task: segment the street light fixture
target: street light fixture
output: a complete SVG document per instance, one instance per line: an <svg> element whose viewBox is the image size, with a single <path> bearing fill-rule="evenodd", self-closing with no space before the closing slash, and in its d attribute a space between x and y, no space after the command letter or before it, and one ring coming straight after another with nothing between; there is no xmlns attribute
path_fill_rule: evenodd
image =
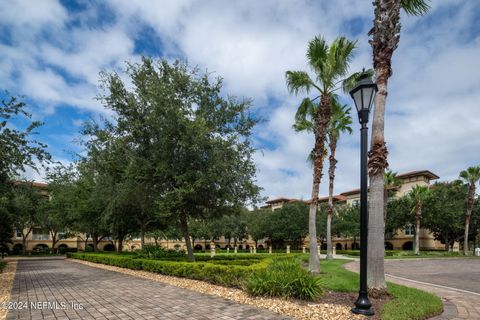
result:
<svg viewBox="0 0 480 320"><path fill-rule="evenodd" d="M361 160L360 169L361 173L360 212L360 286L359 295L352 310L353 313L370 316L375 313L368 298L367 277L368 223L368 205L367 201L368 193L367 168L367 148L368 130L367 126L370 110L372 106L374 97L377 90L377 85L364 73L356 86L349 92L354 101L358 113L359 121L361 125Z"/></svg>

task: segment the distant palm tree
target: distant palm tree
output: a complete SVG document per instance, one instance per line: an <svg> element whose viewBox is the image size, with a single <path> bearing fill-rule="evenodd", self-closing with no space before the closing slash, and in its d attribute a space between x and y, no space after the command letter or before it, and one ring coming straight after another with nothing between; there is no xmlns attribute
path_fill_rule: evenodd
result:
<svg viewBox="0 0 480 320"><path fill-rule="evenodd" d="M424 202L428 197L430 195L430 191L428 187L424 186L418 185L414 186L409 194L409 196L415 206L412 209L412 213L415 213L415 217L416 223L415 230L414 253L415 255L419 255L419 242L420 226L422 215L422 207Z"/></svg>
<svg viewBox="0 0 480 320"><path fill-rule="evenodd" d="M333 197L335 173L336 165L337 161L335 157L337 145L339 138L342 133L352 133L351 125L352 123L352 119L350 115L350 108L346 105L341 106L337 99L332 99L332 114L330 123L328 129L328 145L330 150L329 161L329 193L327 217L327 259L332 259L333 257L332 245L331 226L333 211Z"/></svg>
<svg viewBox="0 0 480 320"><path fill-rule="evenodd" d="M304 98L297 110L294 128L298 131L313 131L315 140L313 151L313 177L310 208L309 213L309 271L313 273L320 273L320 264L317 249L316 216L319 190L325 154L325 145L327 130L331 118L332 92L337 88L337 84L347 76L349 65L356 42L351 41L344 37L340 37L334 40L329 46L323 37L319 36L309 42L307 52L307 60L316 77L316 82L304 71L286 71L286 81L289 91L297 95L301 92L309 93L312 88L319 93L320 102L316 107L313 100L309 98Z"/></svg>
<svg viewBox="0 0 480 320"><path fill-rule="evenodd" d="M392 73L391 62L393 54L398 45L400 37L400 12L402 8L409 15L423 15L429 10L428 0L374 0L374 25L369 33L372 37L370 41L373 51L373 62L378 90L374 100L375 106L372 124L371 147L369 154L369 211L368 262L367 273L369 291L375 291L378 296L387 292L384 268L384 243L385 239L384 230L384 183L383 174L388 165L387 158L388 154L384 139L384 128L385 108L387 95L388 80Z"/></svg>
<svg viewBox="0 0 480 320"><path fill-rule="evenodd" d="M384 174L384 223L386 222L387 210L387 206L389 198L390 193L393 191L397 191L401 184L401 180L397 177L397 173L390 170L387 170Z"/></svg>
<svg viewBox="0 0 480 320"><path fill-rule="evenodd" d="M461 171L459 176L462 181L468 184L468 189L466 203L467 201L467 206L465 218L464 244L463 248L464 252L464 255L468 255L468 240L469 226L473 209L475 192L476 190L476 184L480 179L480 166L473 166L475 167L470 167L466 170Z"/></svg>

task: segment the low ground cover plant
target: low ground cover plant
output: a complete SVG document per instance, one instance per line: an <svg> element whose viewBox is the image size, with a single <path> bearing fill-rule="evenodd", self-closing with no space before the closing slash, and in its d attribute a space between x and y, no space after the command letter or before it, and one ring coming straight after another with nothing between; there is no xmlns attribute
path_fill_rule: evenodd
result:
<svg viewBox="0 0 480 320"><path fill-rule="evenodd" d="M7 263L6 261L0 261L0 273L2 273L3 269L6 267Z"/></svg>
<svg viewBox="0 0 480 320"><path fill-rule="evenodd" d="M298 259L278 259L273 261L266 269L255 272L246 280L246 289L249 294L256 296L277 296L289 298L297 298L305 300L315 300L321 296L322 290L320 278L313 276L306 270L302 268Z"/></svg>

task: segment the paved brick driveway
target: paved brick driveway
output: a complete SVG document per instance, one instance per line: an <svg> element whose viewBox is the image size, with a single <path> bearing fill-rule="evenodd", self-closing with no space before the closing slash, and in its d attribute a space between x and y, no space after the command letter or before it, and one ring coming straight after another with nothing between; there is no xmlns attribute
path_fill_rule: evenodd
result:
<svg viewBox="0 0 480 320"><path fill-rule="evenodd" d="M113 272L63 260L39 260L33 261L19 260L15 279L12 290L11 301L15 303L15 310L10 309L6 319L146 319L184 320L197 319L219 319L223 320L234 319L290 319L262 309L258 309L252 306L239 304L228 300L191 291L119 273Z"/></svg>
<svg viewBox="0 0 480 320"><path fill-rule="evenodd" d="M421 259L385 260L385 271L387 275L387 280L397 283L427 291L435 294L443 299L445 307L445 312L440 316L434 318L431 320L468 319L476 319L480 320L480 259L472 258L446 258L442 259ZM346 265L347 269L358 272L358 261Z"/></svg>

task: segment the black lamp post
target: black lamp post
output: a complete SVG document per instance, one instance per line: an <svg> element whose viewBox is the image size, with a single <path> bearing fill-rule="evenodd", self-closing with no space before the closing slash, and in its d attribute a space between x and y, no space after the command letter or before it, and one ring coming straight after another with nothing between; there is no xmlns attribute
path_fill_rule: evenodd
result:
<svg viewBox="0 0 480 320"><path fill-rule="evenodd" d="M350 92L350 94L354 101L358 113L359 121L361 125L361 166L360 164L361 178L360 209L360 286L359 295L352 311L353 313L371 316L375 313L371 307L371 303L368 298L367 283L367 276L368 224L368 206L367 201L368 193L367 170L367 148L368 130L367 125L369 117L369 113L373 103L373 99L377 90L377 86L365 74Z"/></svg>

